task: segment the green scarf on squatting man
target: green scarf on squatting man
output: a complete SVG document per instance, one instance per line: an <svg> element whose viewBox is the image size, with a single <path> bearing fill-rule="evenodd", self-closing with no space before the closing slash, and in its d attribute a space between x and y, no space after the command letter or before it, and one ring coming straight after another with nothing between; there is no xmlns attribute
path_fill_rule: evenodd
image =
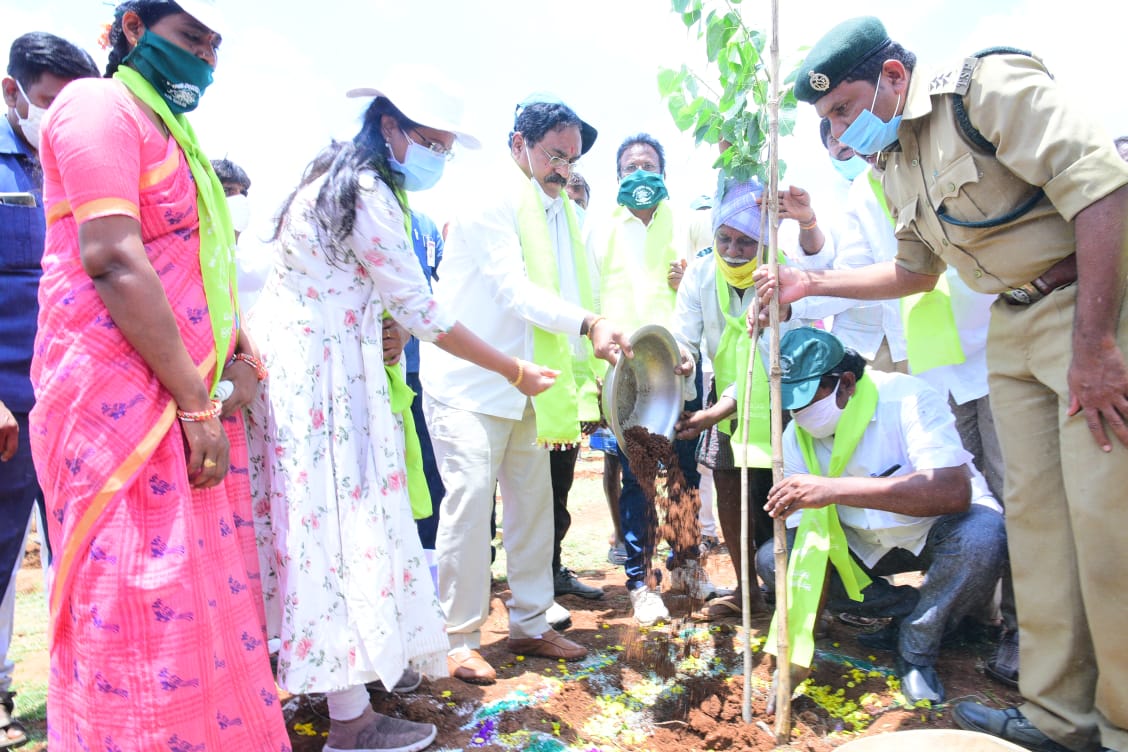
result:
<svg viewBox="0 0 1128 752"><path fill-rule="evenodd" d="M787 572L788 633L792 664L809 667L814 654L814 629L829 562L835 567L849 596L856 601L862 601L861 591L872 582L851 556L835 504L818 509L804 508ZM796 437L809 473L840 478L877 409L878 391L871 379L864 375L857 383L855 392L847 404L837 424L828 470L823 474L815 452L813 439L807 431L796 425ZM764 651L775 654L777 621L774 615Z"/></svg>
<svg viewBox="0 0 1128 752"><path fill-rule="evenodd" d="M946 275L941 274L933 291L905 296L900 301L900 310L905 333L908 363L913 374L917 374L937 367L965 363L965 357L959 337L951 302L949 285ZM879 179L871 167L867 174L870 187L890 224L896 226L890 211Z"/></svg>
<svg viewBox="0 0 1128 752"><path fill-rule="evenodd" d="M533 326L533 362L560 372L553 385L532 399L536 415L537 443L548 448L575 445L580 441L578 400L572 353L567 335L555 333ZM517 227L527 278L535 285L559 296L559 274L544 207L533 181L513 162L512 169L505 171L513 183L509 189L519 193Z"/></svg>
<svg viewBox="0 0 1128 752"><path fill-rule="evenodd" d="M197 208L199 221L200 263L203 285L216 347L216 366L210 390L213 397L231 346L232 330L240 323L237 316L238 306L234 232L222 187L210 162L202 150L192 127L185 116L173 114L166 102L149 81L133 68L123 65L112 75L159 117L183 152L197 188Z"/></svg>

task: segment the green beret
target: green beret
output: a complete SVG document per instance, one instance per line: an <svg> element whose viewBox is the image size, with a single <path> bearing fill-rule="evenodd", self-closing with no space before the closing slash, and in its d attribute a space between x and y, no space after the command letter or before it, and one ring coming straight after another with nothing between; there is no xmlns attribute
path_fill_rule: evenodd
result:
<svg viewBox="0 0 1128 752"><path fill-rule="evenodd" d="M802 327L787 332L780 340L781 390L781 404L783 409L796 410L807 406L815 396L822 376L832 371L843 359L845 351L840 340L830 332L812 327Z"/></svg>
<svg viewBox="0 0 1128 752"><path fill-rule="evenodd" d="M800 67L794 88L796 97L800 100L812 104L838 85L849 73L891 41L881 20L871 16L850 19L837 25L822 37L813 47Z"/></svg>

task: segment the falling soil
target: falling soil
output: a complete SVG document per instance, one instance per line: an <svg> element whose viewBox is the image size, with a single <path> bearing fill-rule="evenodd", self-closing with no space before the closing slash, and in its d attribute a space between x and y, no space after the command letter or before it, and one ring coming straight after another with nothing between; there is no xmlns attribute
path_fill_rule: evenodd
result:
<svg viewBox="0 0 1128 752"><path fill-rule="evenodd" d="M689 488L678 461L674 445L664 436L652 433L643 426L634 426L624 431L624 451L650 509L657 513L649 519L652 527L650 539L666 541L674 552L689 552L692 559L696 559L700 537L699 509L700 503L697 489ZM653 556L646 556L647 583L651 587L658 587L652 568ZM658 479L664 476L665 482L660 492ZM683 561L674 561L679 566Z"/></svg>

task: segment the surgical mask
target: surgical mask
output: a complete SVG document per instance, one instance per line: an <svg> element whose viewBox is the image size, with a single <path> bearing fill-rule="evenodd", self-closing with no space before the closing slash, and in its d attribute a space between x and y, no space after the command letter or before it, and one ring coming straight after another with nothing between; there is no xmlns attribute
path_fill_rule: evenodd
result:
<svg viewBox="0 0 1128 752"><path fill-rule="evenodd" d="M844 409L839 407L837 403L837 394L840 383L838 383L832 393L821 399L799 410L792 412L792 417L795 422L812 436L820 439L830 437L835 431Z"/></svg>
<svg viewBox="0 0 1128 752"><path fill-rule="evenodd" d="M174 114L181 114L195 110L205 90L213 82L213 69L209 63L157 34L146 30L134 48L123 61L139 72L154 88L165 101Z"/></svg>
<svg viewBox="0 0 1128 752"><path fill-rule="evenodd" d="M844 178L851 182L869 166L865 160L855 155L846 160L842 160L832 159L832 164L836 171Z"/></svg>
<svg viewBox="0 0 1128 752"><path fill-rule="evenodd" d="M23 89L18 80L16 80L17 88L24 98L28 105L28 118L20 117L17 109L16 113L18 124L26 139L33 149L38 150L42 122L46 114L47 110L32 103L27 94Z"/></svg>
<svg viewBox="0 0 1128 752"><path fill-rule="evenodd" d="M645 210L655 207L660 201L668 197L668 193L661 174L642 170L638 170L623 177L621 181L617 199L619 203L630 209Z"/></svg>
<svg viewBox="0 0 1128 752"><path fill-rule="evenodd" d="M902 119L902 115L895 115L887 122L882 120L871 111L876 102L881 76L880 72L878 82L871 108L863 111L838 139L843 144L851 148L858 154L867 156L875 154L885 149L897 141L897 133ZM899 107L900 95L893 111Z"/></svg>
<svg viewBox="0 0 1128 752"><path fill-rule="evenodd" d="M408 142L403 163L399 162L392 152L390 144L388 146L390 163L394 170L400 173L403 179L402 186L407 191L421 191L429 189L436 185L443 173L447 157L413 141L405 132L401 131Z"/></svg>
<svg viewBox="0 0 1128 752"><path fill-rule="evenodd" d="M241 233L246 230L249 225L251 212L251 208L248 196L241 194L227 197L227 204L233 228L236 233Z"/></svg>

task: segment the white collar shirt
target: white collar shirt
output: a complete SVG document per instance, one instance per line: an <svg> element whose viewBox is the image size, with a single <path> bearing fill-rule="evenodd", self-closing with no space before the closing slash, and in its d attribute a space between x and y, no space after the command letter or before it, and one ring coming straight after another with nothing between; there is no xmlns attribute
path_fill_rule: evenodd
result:
<svg viewBox="0 0 1128 752"><path fill-rule="evenodd" d="M890 477L906 475L920 470L967 466L972 474L972 502L1002 511L997 502L990 494L982 477L971 463L972 457L963 447L955 427L953 416L945 398L917 377L868 369L866 373L879 390L877 408L841 477L869 477L882 474L895 465L900 466ZM891 549L902 548L918 556L924 547L929 530L939 517L920 517L879 510L838 505L837 511L850 548L867 566L872 567ZM825 475L833 446L833 437L814 440L814 449L820 468L807 467L795 435L796 425L793 420L785 430L783 438L784 475L809 474ZM788 527L797 526L800 515L792 515L788 520Z"/></svg>

